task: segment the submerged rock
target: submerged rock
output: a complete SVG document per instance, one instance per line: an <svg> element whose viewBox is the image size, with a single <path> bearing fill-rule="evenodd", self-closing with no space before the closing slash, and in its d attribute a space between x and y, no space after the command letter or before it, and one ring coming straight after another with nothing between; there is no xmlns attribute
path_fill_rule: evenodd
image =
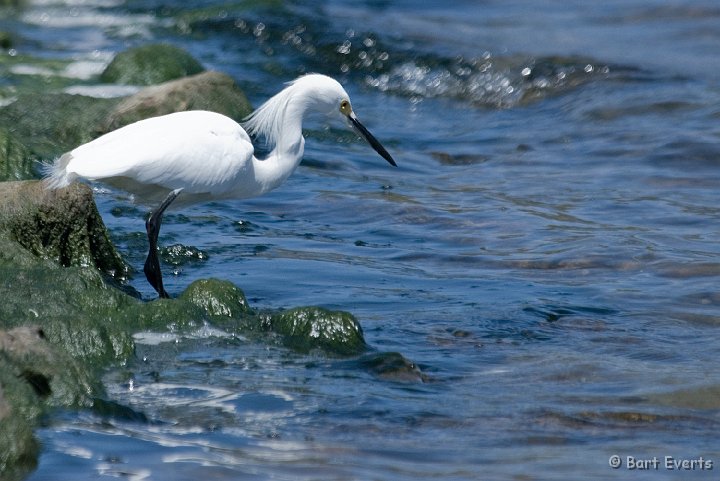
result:
<svg viewBox="0 0 720 481"><path fill-rule="evenodd" d="M100 77L103 82L137 85L152 85L199 73L205 70L201 64L188 53L182 49L168 44L152 44L133 48L118 54L107 67Z"/></svg>
<svg viewBox="0 0 720 481"><path fill-rule="evenodd" d="M417 365L407 359L399 353L395 352L383 352L369 354L360 358L359 365L381 379L397 382L424 382L428 380L427 376L421 371Z"/></svg>
<svg viewBox="0 0 720 481"><path fill-rule="evenodd" d="M298 351L307 352L314 349L320 349L330 353L342 355L351 355L361 353L367 348L361 326L351 314L343 311L331 311L318 307L300 307L270 315L264 319L264 326L282 336L284 344Z"/></svg>

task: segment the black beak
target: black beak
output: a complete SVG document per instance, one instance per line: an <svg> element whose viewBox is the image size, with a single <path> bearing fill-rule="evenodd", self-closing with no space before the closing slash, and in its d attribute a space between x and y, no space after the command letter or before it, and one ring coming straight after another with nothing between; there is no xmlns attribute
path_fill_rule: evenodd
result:
<svg viewBox="0 0 720 481"><path fill-rule="evenodd" d="M374 136L367 130L357 118L353 112L352 112L347 116L352 125L361 136L369 143L371 147L389 163L393 166L397 166L393 158Z"/></svg>

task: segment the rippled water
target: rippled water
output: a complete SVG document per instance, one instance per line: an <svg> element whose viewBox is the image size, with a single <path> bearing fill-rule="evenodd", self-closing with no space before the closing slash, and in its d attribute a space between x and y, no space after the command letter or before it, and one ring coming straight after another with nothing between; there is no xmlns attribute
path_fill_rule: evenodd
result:
<svg viewBox="0 0 720 481"><path fill-rule="evenodd" d="M136 363L106 375L110 399L135 410L125 419L84 412L56 413L38 433L45 447L33 480L125 477L131 479L716 479L719 468L720 376L715 366L720 352L720 226L720 84L717 76L720 12L714 1L504 2L354 2L270 2L264 7L195 2L47 0L0 20L0 28L16 30L23 39L16 47L20 53L77 60L69 75L90 75L124 47L161 39L188 49L207 66L230 73L257 105L301 72L317 71L339 77L350 93L359 116L395 157L400 167L394 170L340 125L308 124L305 162L283 187L261 199L198 206L169 214L163 229L168 291L179 292L196 278L220 277L242 286L253 305L274 308L312 304L354 312L377 353L397 352L416 365L399 376L378 366L373 354L354 360L302 354L205 329L192 336L140 338ZM145 247L141 214L124 195L98 188L98 205L125 255L139 271ZM626 468L627 457L714 460L713 471L654 469L644 475ZM149 299L154 295L140 274L131 284ZM607 460L619 454L624 466L613 471Z"/></svg>

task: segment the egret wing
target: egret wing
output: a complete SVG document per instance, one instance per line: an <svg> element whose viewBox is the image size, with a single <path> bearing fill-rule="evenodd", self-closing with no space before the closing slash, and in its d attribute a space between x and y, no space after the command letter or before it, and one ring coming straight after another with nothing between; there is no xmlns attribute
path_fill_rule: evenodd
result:
<svg viewBox="0 0 720 481"><path fill-rule="evenodd" d="M155 185L170 189L182 188L191 193L203 193L221 190L249 166L254 150L249 137L239 124L225 116L216 113L199 111L177 113L143 120L104 135L71 151L71 157L66 168L69 173L93 180L123 177L144 185Z"/></svg>

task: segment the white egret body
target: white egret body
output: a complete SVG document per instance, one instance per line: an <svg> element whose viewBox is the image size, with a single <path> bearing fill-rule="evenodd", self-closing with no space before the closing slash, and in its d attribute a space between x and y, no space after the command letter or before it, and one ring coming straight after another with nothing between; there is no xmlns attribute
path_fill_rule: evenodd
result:
<svg viewBox="0 0 720 481"><path fill-rule="evenodd" d="M391 156L359 121L352 110L348 95L338 82L324 75L312 74L297 79L255 111L245 123L245 127L254 135L265 139L270 152L265 158L258 160L249 134L236 121L217 113L202 111L180 112L139 121L106 134L63 155L54 164L47 166L47 188L63 188L76 179L100 180L124 189L147 201L164 198L163 202L146 223L150 247L145 267L146 276L161 297L169 297L163 288L157 252L157 239L164 211L181 192L184 203L216 199L245 198L261 195L279 186L299 165L305 149L301 122L308 111L342 114L376 151L392 165L396 165Z"/></svg>

